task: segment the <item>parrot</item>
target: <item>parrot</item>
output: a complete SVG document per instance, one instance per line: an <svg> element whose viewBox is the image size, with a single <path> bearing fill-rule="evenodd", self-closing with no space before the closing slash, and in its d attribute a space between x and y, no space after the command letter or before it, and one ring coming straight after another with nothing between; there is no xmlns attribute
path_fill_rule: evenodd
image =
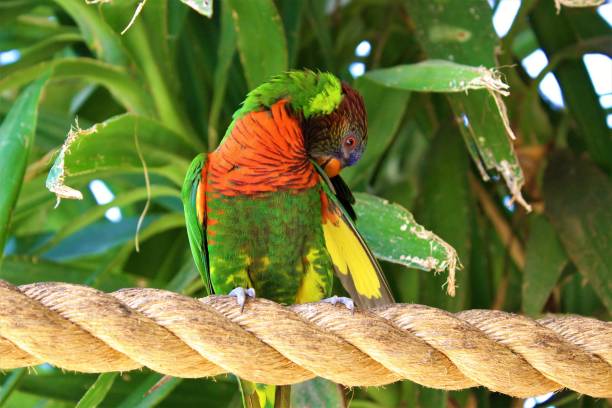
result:
<svg viewBox="0 0 612 408"><path fill-rule="evenodd" d="M367 117L363 98L354 88L330 73L295 69L278 75L249 92L237 111L218 147L213 152L199 154L190 165L183 186L182 195L188 238L194 260L209 293L235 296L243 309L247 298L258 296L284 304L294 304L321 301L343 304L352 310L355 304L361 309L394 302L380 266L355 226L354 197L339 173L344 168L355 164L363 154L367 143ZM290 407L290 387L258 384L238 378L244 407ZM331 297L334 272L352 298Z"/></svg>

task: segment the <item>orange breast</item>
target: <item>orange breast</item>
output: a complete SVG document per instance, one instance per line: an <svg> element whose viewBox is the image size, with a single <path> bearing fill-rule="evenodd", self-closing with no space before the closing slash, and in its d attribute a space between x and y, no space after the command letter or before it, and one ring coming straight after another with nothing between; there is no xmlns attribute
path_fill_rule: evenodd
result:
<svg viewBox="0 0 612 408"><path fill-rule="evenodd" d="M270 110L252 112L237 120L229 136L217 150L209 155L207 192L227 196L252 195L284 190L304 190L315 186L319 180L314 168L308 158L300 126L297 120L288 114L285 99L273 104Z"/></svg>

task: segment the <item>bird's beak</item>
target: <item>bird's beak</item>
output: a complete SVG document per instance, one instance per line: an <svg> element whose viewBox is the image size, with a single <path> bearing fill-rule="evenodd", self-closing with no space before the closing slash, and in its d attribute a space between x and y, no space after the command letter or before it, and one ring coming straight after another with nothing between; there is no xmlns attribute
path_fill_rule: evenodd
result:
<svg viewBox="0 0 612 408"><path fill-rule="evenodd" d="M325 172L330 178L338 175L342 167L341 161L334 157L323 157L316 160L319 165Z"/></svg>

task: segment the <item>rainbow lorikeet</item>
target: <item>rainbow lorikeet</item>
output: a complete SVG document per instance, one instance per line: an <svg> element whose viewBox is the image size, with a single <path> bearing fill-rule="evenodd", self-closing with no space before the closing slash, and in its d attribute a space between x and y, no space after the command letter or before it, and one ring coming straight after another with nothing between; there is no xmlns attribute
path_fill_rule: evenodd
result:
<svg viewBox="0 0 612 408"><path fill-rule="evenodd" d="M308 71L292 71L277 76L250 92L239 109L234 113L232 122L218 148L207 155L201 153L192 163L183 186L183 198L188 236L197 267L211 293L236 295L240 304L244 306L245 296L259 296L286 304L318 301L331 295L334 270L358 306L372 306L393 301L379 265L354 226L353 196L338 174L342 168L355 164L363 154L367 140L367 124L364 103L358 92L331 74ZM289 406L289 388L260 385L241 380L244 405L252 407ZM343 297L345 305L352 307L351 301Z"/></svg>

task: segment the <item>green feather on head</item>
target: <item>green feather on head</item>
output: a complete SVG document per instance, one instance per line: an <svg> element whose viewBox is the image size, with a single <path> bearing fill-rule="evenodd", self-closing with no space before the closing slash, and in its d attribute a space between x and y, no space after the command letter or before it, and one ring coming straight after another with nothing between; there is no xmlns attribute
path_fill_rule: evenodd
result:
<svg viewBox="0 0 612 408"><path fill-rule="evenodd" d="M251 112L271 107L276 102L282 99L288 99L290 105L293 110L302 114L304 118L308 118L319 115L326 115L332 113L340 104L343 98L342 85L339 79L332 74L324 72L316 72L309 70L289 71L278 75L249 92L242 105L234 114L232 122L228 128L224 138L230 135L236 120Z"/></svg>

